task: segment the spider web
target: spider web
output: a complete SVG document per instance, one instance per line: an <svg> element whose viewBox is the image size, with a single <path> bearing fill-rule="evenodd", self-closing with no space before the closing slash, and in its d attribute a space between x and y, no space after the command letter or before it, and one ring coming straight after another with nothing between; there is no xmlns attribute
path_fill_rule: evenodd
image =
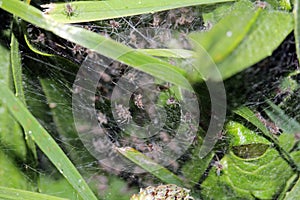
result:
<svg viewBox="0 0 300 200"><path fill-rule="evenodd" d="M96 190L102 199L129 199L129 195L137 191L138 187L143 187L160 183L157 179L148 174L139 175L114 169L101 164L88 150L78 136L72 117L72 93L77 92L72 88L79 67L87 56L91 54L89 50L61 39L31 25L27 25L26 30L30 41L38 50L60 56L52 58L38 55L29 50L24 43L22 49L24 76L23 76L26 101L29 109L40 122L52 135L85 178ZM292 90L281 89L281 83L288 75L298 69L298 64L295 53L294 38L290 35L271 57L265 59L254 66L225 81L229 110L233 109L240 105L246 105L260 112L263 118L270 121L264 113L264 109L268 107L266 100L270 100L283 108L292 117L299 121L299 88ZM174 10L150 15L145 15L76 25L112 38L134 48L142 48L146 47L159 48L165 47L163 42L153 42L159 40L164 41L171 36L162 33L169 33L161 30L171 30L176 29L181 35L182 42L179 47L185 48L189 47L184 37L189 31L204 29L199 18L192 19L183 19L181 14L185 12L195 16L194 10ZM182 117L180 113L181 108L177 104L165 105L160 106L168 111L169 124L162 133L149 139L143 140L136 138L130 138L123 132L114 117L110 100L114 88L120 86L118 80L124 75L133 75L127 79L135 81L136 77L141 76L140 72L132 71L130 67L97 55L97 60L103 60L109 67L102 75L95 95L91 97L97 110L96 116L99 126L104 126L110 141L119 147L131 146L155 159L161 150L162 142L172 138L178 122ZM45 180L44 184L53 180L61 180L61 176L43 154L39 151L39 167L34 167L29 164L24 165L25 170L40 174ZM137 92L132 95L130 102L129 111L135 109L135 116L131 116L139 125L147 124L152 119L140 108L144 106L135 99L141 93ZM190 157L191 150L189 148L184 155L167 167L176 174L181 174L181 167ZM166 96L170 95L170 84L160 80L152 90L159 90ZM226 152L222 145L217 144L217 157L214 157L211 163L217 162ZM290 77L299 84L299 74ZM79 197L70 190L73 200ZM101 144L95 140L91 148ZM199 97L201 102L205 101L205 96ZM126 113L126 109L119 107L121 111ZM61 122L70 122L67 126ZM178 62L175 60L166 60L170 62ZM128 117L123 118L125 124ZM170 100L165 96L161 99ZM205 123L205 119L199 123ZM241 90L246 92L241 94ZM130 162L128 166L133 166ZM222 144L223 137L220 142Z"/></svg>

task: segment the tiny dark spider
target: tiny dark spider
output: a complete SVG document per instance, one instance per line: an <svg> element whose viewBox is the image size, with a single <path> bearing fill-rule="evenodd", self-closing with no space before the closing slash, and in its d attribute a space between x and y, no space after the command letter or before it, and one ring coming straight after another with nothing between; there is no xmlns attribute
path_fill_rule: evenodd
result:
<svg viewBox="0 0 300 200"><path fill-rule="evenodd" d="M76 10L78 10L69 3L68 2L65 6L64 12L63 13L68 17L66 18L71 18L71 17L79 15L78 14Z"/></svg>

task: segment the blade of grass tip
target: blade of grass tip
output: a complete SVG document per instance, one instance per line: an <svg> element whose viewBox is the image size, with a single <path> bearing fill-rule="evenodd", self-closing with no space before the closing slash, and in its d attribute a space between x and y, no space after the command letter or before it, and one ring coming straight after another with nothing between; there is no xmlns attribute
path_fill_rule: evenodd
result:
<svg viewBox="0 0 300 200"><path fill-rule="evenodd" d="M293 118L291 118L285 114L283 110L279 109L281 108L279 107L270 101L268 101L266 102L270 105L273 110L267 109L265 111L266 113L275 124L279 127L286 133L295 134L300 133L300 124Z"/></svg>
<svg viewBox="0 0 300 200"><path fill-rule="evenodd" d="M294 6L294 12L293 10L294 15L294 19L295 23L294 21L295 26L294 28L294 32L296 44L296 49L298 60L300 60L300 7L299 9L300 5L300 2L297 0L296 0Z"/></svg>
<svg viewBox="0 0 300 200"><path fill-rule="evenodd" d="M104 36L87 30L83 28L58 23L49 16L44 14L37 9L20 1L14 0L2 0L1 8L22 18L22 19L51 32L63 38L87 48L112 59L119 61L158 78L182 87L188 90L193 91L193 90L187 79L185 78L188 74L185 70L153 57L126 46Z"/></svg>
<svg viewBox="0 0 300 200"><path fill-rule="evenodd" d="M28 133L39 147L46 155L56 167L59 171L69 182L78 193L84 200L95 200L97 199L85 181L75 167L61 149L51 136L39 123L35 118L27 109L21 101L14 96L14 95L6 85L2 84L0 88L0 97L3 103L8 107L12 114L23 127L26 130L28 130Z"/></svg>
<svg viewBox="0 0 300 200"><path fill-rule="evenodd" d="M13 33L11 36L11 69L14 83L15 93L16 97L17 97L22 101L24 105L26 105L24 92L22 82L22 70L20 53L19 48L19 43ZM37 159L37 154L34 142L31 137L28 137L28 132L29 131L25 130L25 139L28 146L36 161Z"/></svg>
<svg viewBox="0 0 300 200"><path fill-rule="evenodd" d="M150 55L160 57L177 58L182 58L180 59L186 58L190 58L195 57L195 52L190 50L180 49L138 49L138 51L143 52Z"/></svg>
<svg viewBox="0 0 300 200"><path fill-rule="evenodd" d="M244 118L258 128L263 133L264 137L270 141L275 145L277 149L285 160L298 172L300 172L300 168L299 168L291 157L290 154L285 151L279 144L278 140L272 135L270 133L263 123L259 120L256 116L253 111L246 107L241 107L236 110L234 110L234 113Z"/></svg>
<svg viewBox="0 0 300 200"><path fill-rule="evenodd" d="M19 43L13 33L11 36L11 66L14 84L15 90L15 94L25 105L25 98L22 83L22 76L21 59L19 49Z"/></svg>
<svg viewBox="0 0 300 200"><path fill-rule="evenodd" d="M54 56L54 55L46 53L41 51L36 48L30 43L26 34L24 34L24 39L26 43L30 50L31 50L35 53L39 54L43 56L50 56L48 57Z"/></svg>
<svg viewBox="0 0 300 200"><path fill-rule="evenodd" d="M15 200L31 200L35 199L44 200L67 200L67 199L43 194L34 192L30 192L25 190L16 189L12 188L2 187L0 185L0 198Z"/></svg>
<svg viewBox="0 0 300 200"><path fill-rule="evenodd" d="M86 22L103 20L136 15L151 13L167 10L183 7L200 5L207 4L211 4L223 2L229 2L234 0L167 0L161 1L145 0L141 1L123 0L110 0L108 1L79 1L64 3L54 3L42 5L41 7L45 8L44 12L51 16L57 21L63 23L71 23Z"/></svg>
<svg viewBox="0 0 300 200"><path fill-rule="evenodd" d="M179 186L183 186L183 182L180 178L164 167L158 164L140 152L130 147L124 147L120 148L116 147L116 150L122 155L137 165L161 180L166 183L171 184L175 184Z"/></svg>

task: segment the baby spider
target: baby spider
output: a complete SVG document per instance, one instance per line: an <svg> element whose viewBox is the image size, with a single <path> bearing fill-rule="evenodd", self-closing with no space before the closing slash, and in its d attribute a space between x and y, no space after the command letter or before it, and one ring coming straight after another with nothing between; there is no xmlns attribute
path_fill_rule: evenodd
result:
<svg viewBox="0 0 300 200"><path fill-rule="evenodd" d="M65 6L64 13L67 17L68 18L70 19L72 16L76 16L79 14L76 12L76 8L74 7L69 3L68 2Z"/></svg>
<svg viewBox="0 0 300 200"><path fill-rule="evenodd" d="M126 123L128 124L132 118L131 114L128 107L126 107L121 104L115 104L115 110L118 118L117 122L118 122L122 124Z"/></svg>
<svg viewBox="0 0 300 200"><path fill-rule="evenodd" d="M220 158L216 157L217 160L213 162L213 166L216 168L216 172L217 176L220 176L222 171L224 167L223 166L219 160L219 159Z"/></svg>
<svg viewBox="0 0 300 200"><path fill-rule="evenodd" d="M144 109L143 101L142 100L143 96L140 94L135 94L134 97L134 104L140 109Z"/></svg>
<svg viewBox="0 0 300 200"><path fill-rule="evenodd" d="M264 1L262 1L258 0L254 2L255 7L258 8L265 9L268 5L268 3Z"/></svg>

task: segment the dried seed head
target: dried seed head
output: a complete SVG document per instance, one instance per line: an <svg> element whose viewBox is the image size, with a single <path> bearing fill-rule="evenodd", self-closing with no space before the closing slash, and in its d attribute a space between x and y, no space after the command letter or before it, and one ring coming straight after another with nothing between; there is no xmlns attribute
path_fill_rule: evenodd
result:
<svg viewBox="0 0 300 200"><path fill-rule="evenodd" d="M189 195L190 190L186 189L187 188L182 188L176 185L172 184L167 184L169 185L161 185L156 187L150 186L144 189L141 188L139 194L134 194L131 198L130 200L169 200L173 199L188 200L194 200L194 198L193 197Z"/></svg>

